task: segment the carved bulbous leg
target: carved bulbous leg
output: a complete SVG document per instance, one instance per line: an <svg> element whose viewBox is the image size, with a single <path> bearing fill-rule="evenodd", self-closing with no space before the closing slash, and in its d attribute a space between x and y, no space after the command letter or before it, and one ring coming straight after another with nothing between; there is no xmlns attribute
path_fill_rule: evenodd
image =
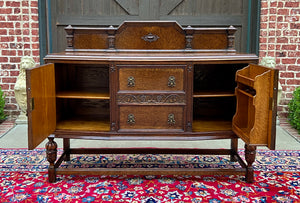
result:
<svg viewBox="0 0 300 203"><path fill-rule="evenodd" d="M54 135L50 135L48 138L48 141L45 146L46 150L47 159L50 164L48 170L48 181L51 183L56 182L56 177L55 162L57 158L57 144L54 140Z"/></svg>
<svg viewBox="0 0 300 203"><path fill-rule="evenodd" d="M254 171L252 165L254 163L256 155L256 146L251 146L247 144L245 144L245 158L247 162L247 167L246 178L246 182L249 183L253 183L254 181Z"/></svg>

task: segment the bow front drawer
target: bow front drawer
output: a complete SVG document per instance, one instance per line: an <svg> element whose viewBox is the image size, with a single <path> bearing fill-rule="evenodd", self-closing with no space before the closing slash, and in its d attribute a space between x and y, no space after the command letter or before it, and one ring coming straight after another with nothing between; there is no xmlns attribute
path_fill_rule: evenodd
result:
<svg viewBox="0 0 300 203"><path fill-rule="evenodd" d="M163 66L156 65L148 66L150 65L142 66L136 65L134 66L119 66L119 90L132 91L148 91L146 90L155 91L184 91L184 74L185 66L181 66L175 65L176 66L162 65Z"/></svg>

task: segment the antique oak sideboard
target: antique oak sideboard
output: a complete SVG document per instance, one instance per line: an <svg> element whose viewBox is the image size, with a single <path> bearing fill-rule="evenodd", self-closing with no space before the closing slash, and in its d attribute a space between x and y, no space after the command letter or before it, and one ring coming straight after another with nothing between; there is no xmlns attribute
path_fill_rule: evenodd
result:
<svg viewBox="0 0 300 203"><path fill-rule="evenodd" d="M259 59L256 55L236 53L234 42L235 28L231 26L227 28L209 28L183 27L174 21L153 21L131 22L123 22L119 27L94 28L66 26L67 47L64 53L49 54L45 58L46 64L27 71L28 117L28 139L29 149L33 149L47 137L49 141L46 145L47 159L50 163L48 171L49 182L55 182L57 174L102 174L111 175L121 174L147 175L187 174L191 175L212 174L235 174L246 175L246 182L253 182L253 165L257 146L266 146L273 150L275 146L275 129L278 70L256 65ZM70 161L70 154L108 154L118 153L193 154L207 154L230 155L231 161L238 161L242 167L231 169L167 168L132 168L128 169L106 168L91 168L69 169L59 167L63 161ZM118 148L92 149L70 147L70 139L115 140L154 140L187 141L217 139L231 139L231 149ZM245 163L237 151L238 137L245 142ZM53 138L63 138L63 153L57 160L57 145Z"/></svg>

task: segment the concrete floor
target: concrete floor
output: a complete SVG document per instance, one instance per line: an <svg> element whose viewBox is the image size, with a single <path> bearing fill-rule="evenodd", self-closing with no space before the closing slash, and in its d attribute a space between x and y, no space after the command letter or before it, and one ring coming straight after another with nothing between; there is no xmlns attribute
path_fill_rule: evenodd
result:
<svg viewBox="0 0 300 203"><path fill-rule="evenodd" d="M92 147L90 148L101 147L107 148L112 147L145 147L178 148L230 148L230 140L216 140L194 141L121 141L86 140L76 139L71 141L71 147L76 148L85 148ZM0 138L0 148L27 148L28 146L27 125L21 124L23 125L17 125L13 128L7 133ZM300 150L300 143L296 139L291 136L281 127L277 125L276 144L276 150ZM58 143L58 148L63 148L62 139L58 138L54 140ZM47 141L46 138L37 148L44 148ZM244 144L243 141L239 140L239 149L244 148ZM258 149L268 149L265 147L258 147Z"/></svg>

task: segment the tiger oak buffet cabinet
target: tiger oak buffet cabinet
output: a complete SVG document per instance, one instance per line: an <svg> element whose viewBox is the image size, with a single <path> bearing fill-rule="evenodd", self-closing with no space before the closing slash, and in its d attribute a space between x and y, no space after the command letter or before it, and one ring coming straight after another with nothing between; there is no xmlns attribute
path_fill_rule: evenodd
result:
<svg viewBox="0 0 300 203"><path fill-rule="evenodd" d="M259 58L252 54L240 54L235 51L234 38L235 28L231 26L226 28L207 28L183 27L174 21L125 21L118 27L95 28L66 26L67 47L64 53L49 54L44 58L46 64L27 71L28 117L29 122L28 129L29 149L33 149L47 137L46 152L49 163L48 176L50 182L55 182L57 174L154 175L171 175L232 174L245 175L247 182L253 182L253 165L257 146L266 146L273 150L275 146L275 129L278 70L256 65ZM207 169L195 168L83 168L70 169L59 167L63 161L70 161L70 154L117 154L127 154L133 153L178 154L207 154L230 155L231 161L238 161L241 167L224 169L212 168ZM187 141L217 139L231 139L231 149L121 148L70 148L70 139L115 140L152 140ZM245 142L245 163L237 151L238 137ZM53 138L63 138L63 153L57 160L57 145Z"/></svg>

